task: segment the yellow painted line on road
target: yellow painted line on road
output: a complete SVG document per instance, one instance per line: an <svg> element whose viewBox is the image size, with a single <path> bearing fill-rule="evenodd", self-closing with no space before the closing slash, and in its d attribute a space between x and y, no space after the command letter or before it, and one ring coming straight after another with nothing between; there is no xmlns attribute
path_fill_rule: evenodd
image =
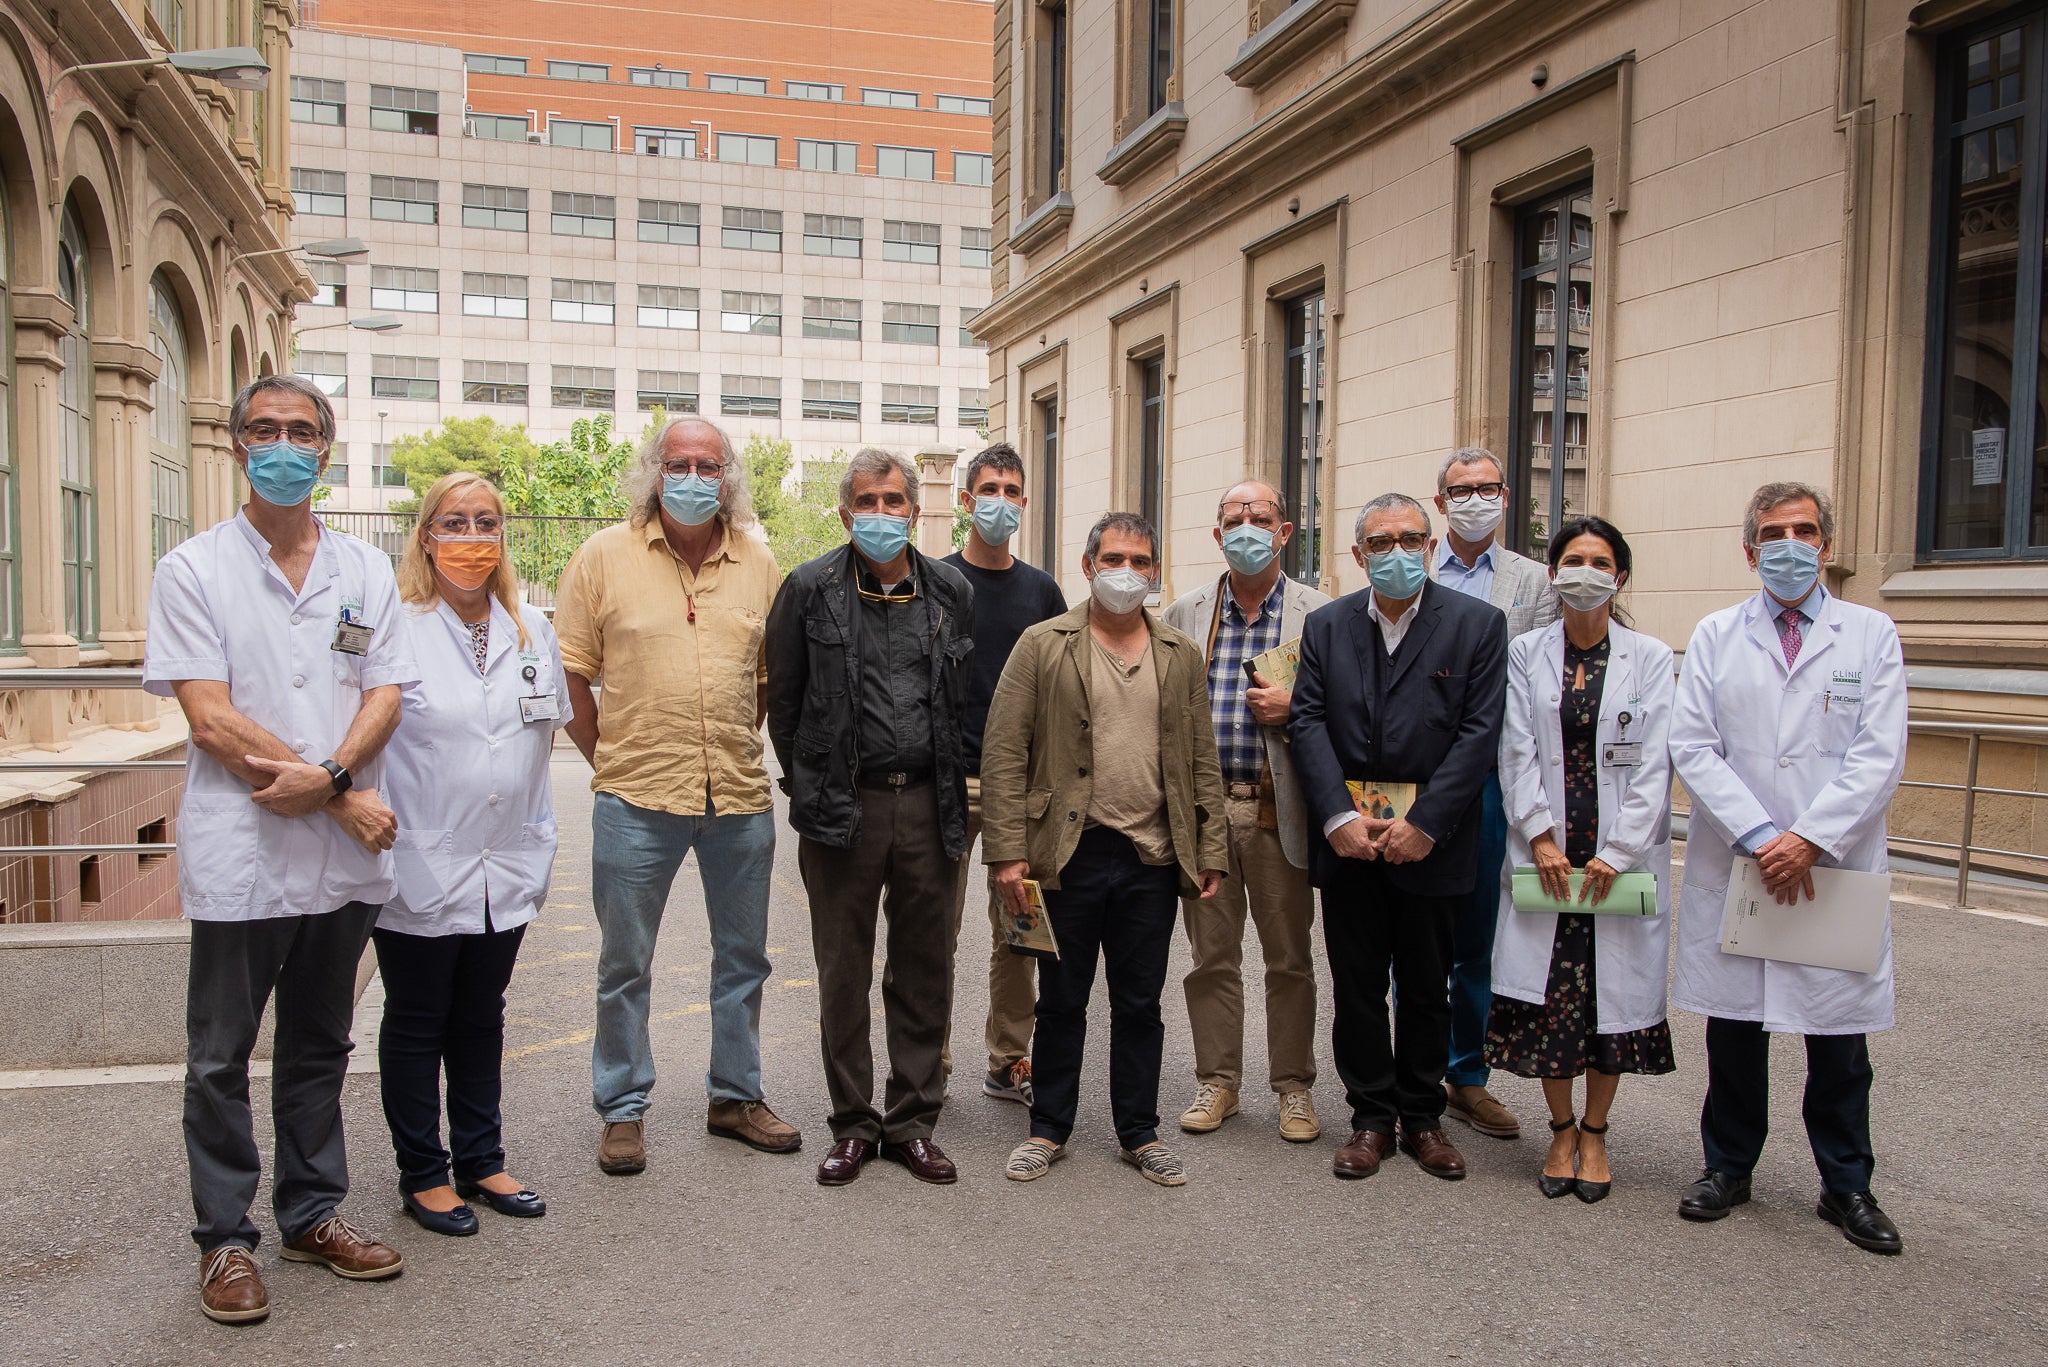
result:
<svg viewBox="0 0 2048 1367"><path fill-rule="evenodd" d="M814 987L817 981L811 979L793 978L780 981L780 986L784 988Z"/></svg>
<svg viewBox="0 0 2048 1367"><path fill-rule="evenodd" d="M503 1052L503 1058L509 1061L528 1057L559 1048L587 1043L594 1039L595 1029L588 1029ZM694 1003L681 1009L662 1013L651 1018L660 1023L692 1015L706 1013L710 1009L708 1003Z"/></svg>

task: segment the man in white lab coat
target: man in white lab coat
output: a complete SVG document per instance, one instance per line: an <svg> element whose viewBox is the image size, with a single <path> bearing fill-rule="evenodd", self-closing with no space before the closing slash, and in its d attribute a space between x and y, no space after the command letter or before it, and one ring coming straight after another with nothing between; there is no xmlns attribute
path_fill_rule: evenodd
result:
<svg viewBox="0 0 2048 1367"><path fill-rule="evenodd" d="M1894 1023L1889 927L1878 968L1868 974L1729 955L1720 950L1722 914L1735 853L1755 856L1767 886L1783 903L1811 897L1814 866L1869 871L1887 869L1886 811L1905 764L1907 697L1900 641L1889 617L1830 595L1820 583L1820 566L1831 554L1835 520L1828 495L1802 483L1770 483L1753 495L1744 520L1744 553L1764 584L1759 595L1703 620L1683 659L1670 741L1675 771L1694 800L1681 899L1674 1005L1707 1016L1708 1088L1701 1123L1706 1170L1679 1202L1685 1219L1717 1220L1750 1198L1750 1177L1767 1133L1769 1031L1804 1034L1809 1067L1802 1114L1825 1191L1816 1211L1859 1247L1886 1254L1901 1250L1899 1231L1870 1195L1869 1097L1872 1075L1865 1035Z"/></svg>

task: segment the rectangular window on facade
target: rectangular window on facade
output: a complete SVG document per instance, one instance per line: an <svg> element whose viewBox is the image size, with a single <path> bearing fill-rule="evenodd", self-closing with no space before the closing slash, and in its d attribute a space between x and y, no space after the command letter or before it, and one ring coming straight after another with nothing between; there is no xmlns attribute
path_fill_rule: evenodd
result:
<svg viewBox="0 0 2048 1367"><path fill-rule="evenodd" d="M883 259L921 264L937 264L939 258L940 224L885 220L883 226Z"/></svg>
<svg viewBox="0 0 2048 1367"><path fill-rule="evenodd" d="M802 334L805 338L848 341L860 341L861 300L852 299L804 296L803 301L803 317Z"/></svg>
<svg viewBox="0 0 2048 1367"><path fill-rule="evenodd" d="M1068 8L1062 1L1040 8L1037 19L1043 41L1043 55L1035 73L1035 159L1040 170L1028 201L1033 204L1057 194L1063 185L1067 147L1066 108L1069 81Z"/></svg>
<svg viewBox="0 0 2048 1367"><path fill-rule="evenodd" d="M639 67L629 67L629 83L633 85L674 89L689 89L689 72L668 70L657 65L651 68Z"/></svg>
<svg viewBox="0 0 2048 1367"><path fill-rule="evenodd" d="M607 82L609 78L609 66L604 64L552 59L547 62L546 73L551 78L590 82Z"/></svg>
<svg viewBox="0 0 2048 1367"><path fill-rule="evenodd" d="M962 307L960 311L960 323L958 344L964 348L975 348L983 345L976 337L971 328L973 321L982 309Z"/></svg>
<svg viewBox="0 0 2048 1367"><path fill-rule="evenodd" d="M387 266L373 266L371 272L370 306L374 309L401 312L438 313L438 273L434 269Z"/></svg>
<svg viewBox="0 0 2048 1367"><path fill-rule="evenodd" d="M291 183L296 211L301 214L340 217L346 216L346 172L293 166L291 170Z"/></svg>
<svg viewBox="0 0 2048 1367"><path fill-rule="evenodd" d="M465 360L463 402L489 404L524 405L528 403L528 368L525 363L493 361Z"/></svg>
<svg viewBox="0 0 2048 1367"><path fill-rule="evenodd" d="M313 381L328 398L346 398L346 353L300 350L295 357L294 372Z"/></svg>
<svg viewBox="0 0 2048 1367"><path fill-rule="evenodd" d="M1163 525L1165 470L1165 397L1164 354L1150 357L1137 362L1139 407L1138 418L1138 443L1139 511L1155 528Z"/></svg>
<svg viewBox="0 0 2048 1367"><path fill-rule="evenodd" d="M393 462L393 443L372 443L372 462L370 468L370 480L372 488L404 488L407 482L404 470Z"/></svg>
<svg viewBox="0 0 2048 1367"><path fill-rule="evenodd" d="M638 202L638 237L640 241L692 246L699 244L701 210L699 204L641 198Z"/></svg>
<svg viewBox="0 0 2048 1367"><path fill-rule="evenodd" d="M772 136L731 133L718 133L716 145L716 159L721 162L767 166L776 166L778 158L778 139Z"/></svg>
<svg viewBox="0 0 2048 1367"><path fill-rule="evenodd" d="M314 258L304 263L316 286L314 297L309 301L311 305L327 307L346 307L347 294L345 266L339 261Z"/></svg>
<svg viewBox="0 0 2048 1367"><path fill-rule="evenodd" d="M338 80L293 76L290 80L290 117L292 121L338 126L345 124L345 82Z"/></svg>
<svg viewBox="0 0 2048 1367"><path fill-rule="evenodd" d="M781 332L781 300L779 295L736 291L723 291L721 298L721 331L728 333L744 333L762 336L779 336Z"/></svg>
<svg viewBox="0 0 2048 1367"><path fill-rule="evenodd" d="M944 94L936 96L936 107L940 112L985 117L992 116L992 101L986 98Z"/></svg>
<svg viewBox="0 0 2048 1367"><path fill-rule="evenodd" d="M425 225L438 224L438 182L432 180L372 175L369 206L371 219Z"/></svg>
<svg viewBox="0 0 2048 1367"><path fill-rule="evenodd" d="M799 169L847 173L854 173L856 168L857 143L826 141L799 138L797 144Z"/></svg>
<svg viewBox="0 0 2048 1367"><path fill-rule="evenodd" d="M398 356L372 356L371 361L372 398L426 401L437 401L439 397L438 378L438 361L432 357Z"/></svg>
<svg viewBox="0 0 2048 1367"><path fill-rule="evenodd" d="M919 107L918 95L914 92L889 89L862 87L861 94L863 104L874 106L904 109L915 109Z"/></svg>
<svg viewBox="0 0 2048 1367"><path fill-rule="evenodd" d="M525 319L529 316L529 289L527 277L492 273L464 272L462 278L462 311L465 316Z"/></svg>
<svg viewBox="0 0 2048 1367"><path fill-rule="evenodd" d="M636 321L640 326L676 330L697 330L699 326L699 293L694 287L639 285Z"/></svg>
<svg viewBox="0 0 2048 1367"><path fill-rule="evenodd" d="M954 152L953 157L953 178L956 183L979 186L989 186L992 182L992 157L987 154Z"/></svg>
<svg viewBox="0 0 2048 1367"><path fill-rule="evenodd" d="M768 94L768 84L765 78L712 74L707 76L707 89L718 93L764 95Z"/></svg>
<svg viewBox="0 0 2048 1367"><path fill-rule="evenodd" d="M968 268L988 269L991 264L992 230L987 228L963 227L961 231L960 264Z"/></svg>
<svg viewBox="0 0 2048 1367"><path fill-rule="evenodd" d="M376 130L423 135L438 135L438 92L424 89L373 84L370 88L369 125Z"/></svg>
<svg viewBox="0 0 2048 1367"><path fill-rule="evenodd" d="M805 380L802 404L802 416L806 419L817 420L858 422L860 418L860 383L853 381Z"/></svg>
<svg viewBox="0 0 2048 1367"><path fill-rule="evenodd" d="M552 193L551 230L558 235L608 239L615 238L616 200L611 196L558 191Z"/></svg>
<svg viewBox="0 0 2048 1367"><path fill-rule="evenodd" d="M498 229L526 233L528 225L528 192L525 188L482 184L465 184L462 188L462 222L465 227Z"/></svg>
<svg viewBox="0 0 2048 1367"><path fill-rule="evenodd" d="M780 377L724 374L721 378L720 412L729 416L780 417Z"/></svg>
<svg viewBox="0 0 2048 1367"><path fill-rule="evenodd" d="M347 488L349 483L349 468L346 462L346 442L335 442L330 450L330 458L328 464L321 470L317 483L330 487Z"/></svg>
<svg viewBox="0 0 2048 1367"><path fill-rule="evenodd" d="M844 86L837 84L795 81L785 81L785 94L791 98L814 101L844 101Z"/></svg>
<svg viewBox="0 0 2048 1367"><path fill-rule="evenodd" d="M1039 550L1037 566L1050 574L1057 574L1060 547L1059 502L1061 473L1059 459L1061 428L1057 393L1035 401L1039 463L1031 481L1039 528Z"/></svg>
<svg viewBox="0 0 2048 1367"><path fill-rule="evenodd" d="M523 116L474 113L465 118L465 128L469 136L482 139L515 142L524 142L531 128L529 120Z"/></svg>
<svg viewBox="0 0 2048 1367"><path fill-rule="evenodd" d="M551 281L551 318L558 322L586 323L608 326L614 324L614 304L615 288L612 282L556 278Z"/></svg>
<svg viewBox="0 0 2048 1367"><path fill-rule="evenodd" d="M611 153L616 150L616 126L608 122L588 122L556 118L551 118L548 123L548 137L551 145Z"/></svg>
<svg viewBox="0 0 2048 1367"><path fill-rule="evenodd" d="M615 371L608 367L556 365L552 367L551 404L556 407L585 408L610 410L616 407Z"/></svg>
<svg viewBox="0 0 2048 1367"><path fill-rule="evenodd" d="M1516 287L1513 301L1515 406L1510 421L1510 485L1524 503L1509 516L1504 532L1512 547L1541 551L1550 533L1566 516L1587 510L1589 359L1591 353L1594 226L1591 185L1583 185L1524 207L1517 215Z"/></svg>
<svg viewBox="0 0 2048 1367"><path fill-rule="evenodd" d="M937 347L939 343L939 306L908 303L885 302L882 308L881 341Z"/></svg>
<svg viewBox="0 0 2048 1367"><path fill-rule="evenodd" d="M722 211L722 245L727 248L779 253L781 248L782 213L778 211L727 206Z"/></svg>
<svg viewBox="0 0 2048 1367"><path fill-rule="evenodd" d="M803 248L805 255L857 258L861 257L862 220L854 217L805 213Z"/></svg>
<svg viewBox="0 0 2048 1367"><path fill-rule="evenodd" d="M695 130L636 125L634 132L634 146L637 153L642 155L680 159L694 159L698 153Z"/></svg>
<svg viewBox="0 0 2048 1367"><path fill-rule="evenodd" d="M933 386L883 384L880 415L882 422L915 425L936 425L938 420L938 388Z"/></svg>
<svg viewBox="0 0 2048 1367"><path fill-rule="evenodd" d="M929 149L923 149L877 145L876 174L888 178L928 181L935 180L935 152Z"/></svg>
<svg viewBox="0 0 2048 1367"><path fill-rule="evenodd" d="M669 415L692 414L699 412L699 376L694 373L660 370L640 370L638 374L637 407L639 411L665 410Z"/></svg>
<svg viewBox="0 0 2048 1367"><path fill-rule="evenodd" d="M974 429L986 427L988 418L988 388L969 389L963 387L959 392L957 422L959 426Z"/></svg>
<svg viewBox="0 0 2048 1367"><path fill-rule="evenodd" d="M528 62L526 58L482 53L465 53L465 67L467 71L480 74L524 75L528 73Z"/></svg>
<svg viewBox="0 0 2048 1367"><path fill-rule="evenodd" d="M1325 343L1325 295L1319 291L1287 301L1285 308L1285 341L1282 378L1283 436L1282 505L1293 512L1298 531L1283 551L1286 573L1311 585L1319 580L1323 563L1320 453L1326 390Z"/></svg>
<svg viewBox="0 0 2048 1367"><path fill-rule="evenodd" d="M1169 102L1174 64L1174 38L1175 8L1179 0L1144 0L1142 31L1139 36L1143 61L1142 85L1146 100L1143 112L1149 116Z"/></svg>

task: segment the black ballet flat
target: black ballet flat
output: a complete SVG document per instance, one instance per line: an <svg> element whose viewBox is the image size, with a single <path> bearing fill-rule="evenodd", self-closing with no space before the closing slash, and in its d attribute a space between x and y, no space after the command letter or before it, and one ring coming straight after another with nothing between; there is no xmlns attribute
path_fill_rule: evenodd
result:
<svg viewBox="0 0 2048 1367"><path fill-rule="evenodd" d="M1588 1204L1594 1204L1606 1198L1612 1188L1612 1181L1594 1182L1579 1178L1576 1182L1576 1194L1581 1201ZM1581 1131L1603 1137L1608 1131L1608 1126L1593 1127L1589 1125L1581 1124Z"/></svg>
<svg viewBox="0 0 2048 1367"><path fill-rule="evenodd" d="M1573 1193L1579 1186L1577 1177L1555 1177L1539 1173L1537 1184L1542 1195L1548 1199L1556 1199ZM1561 1133L1575 1125L1578 1119L1574 1116L1562 1122L1551 1123L1550 1128L1553 1134Z"/></svg>
<svg viewBox="0 0 2048 1367"><path fill-rule="evenodd" d="M457 1182L456 1193L465 1200L481 1199L499 1214L516 1218L537 1218L547 1213L544 1199L528 1188L509 1194L495 1192L476 1183Z"/></svg>
<svg viewBox="0 0 2048 1367"><path fill-rule="evenodd" d="M480 1227L476 1214L468 1205L459 1205L448 1211L435 1211L425 1207L410 1192L401 1192L403 1209L425 1230L452 1237L463 1237L475 1235Z"/></svg>

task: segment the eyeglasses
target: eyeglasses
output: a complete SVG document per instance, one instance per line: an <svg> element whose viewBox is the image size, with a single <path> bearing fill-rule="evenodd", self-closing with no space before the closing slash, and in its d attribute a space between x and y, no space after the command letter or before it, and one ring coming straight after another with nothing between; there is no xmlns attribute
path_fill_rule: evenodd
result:
<svg viewBox="0 0 2048 1367"><path fill-rule="evenodd" d="M663 461L662 468L664 474L679 477L695 474L704 479L716 482L722 478L725 468L722 462L711 460L678 459Z"/></svg>
<svg viewBox="0 0 2048 1367"><path fill-rule="evenodd" d="M1221 505L1219 511L1220 520L1228 520L1238 518L1250 519L1268 515L1278 520L1280 513L1279 505L1271 500L1228 501Z"/></svg>
<svg viewBox="0 0 2048 1367"><path fill-rule="evenodd" d="M1457 485L1449 486L1442 492L1449 503L1463 504L1475 496L1494 502L1505 495L1506 485L1497 481L1474 485Z"/></svg>
<svg viewBox="0 0 2048 1367"><path fill-rule="evenodd" d="M1368 555L1381 555L1393 550L1397 544L1402 551L1417 552L1426 549L1428 542L1427 533L1417 531L1403 532L1397 537L1389 535L1368 536L1361 544Z"/></svg>
<svg viewBox="0 0 2048 1367"><path fill-rule="evenodd" d="M284 428L273 422L259 420L245 423L241 433L247 438L257 442L268 442L276 440L282 435L294 444L303 445L314 445L324 441L324 434L320 428L303 424L293 424Z"/></svg>
<svg viewBox="0 0 2048 1367"><path fill-rule="evenodd" d="M503 520L493 515L479 515L473 519L466 516L452 514L436 518L430 524L437 534L448 536L480 535L495 536L502 530Z"/></svg>

